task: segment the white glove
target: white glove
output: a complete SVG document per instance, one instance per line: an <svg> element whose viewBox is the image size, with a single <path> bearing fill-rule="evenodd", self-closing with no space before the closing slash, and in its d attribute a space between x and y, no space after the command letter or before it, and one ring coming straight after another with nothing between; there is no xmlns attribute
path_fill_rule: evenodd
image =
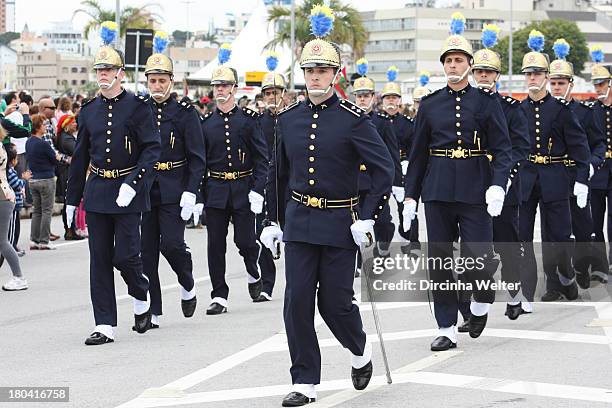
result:
<svg viewBox="0 0 612 408"><path fill-rule="evenodd" d="M506 194L507 194L512 184L512 179L508 178L508 179L506 187Z"/></svg>
<svg viewBox="0 0 612 408"><path fill-rule="evenodd" d="M409 163L409 161L408 160L405 160L401 161L401 170L403 175L406 175Z"/></svg>
<svg viewBox="0 0 612 408"><path fill-rule="evenodd" d="M593 165L591 163L589 166L589 180L591 179L594 174L594 172L595 170Z"/></svg>
<svg viewBox="0 0 612 408"><path fill-rule="evenodd" d="M412 199L404 203L402 214L403 219L402 223L402 227L405 232L409 231L411 227L411 221L416 217L417 201Z"/></svg>
<svg viewBox="0 0 612 408"><path fill-rule="evenodd" d="M72 227L76 210L76 206L68 205L67 204L65 209L66 213L67 223L69 228Z"/></svg>
<svg viewBox="0 0 612 408"><path fill-rule="evenodd" d="M263 196L256 192L251 190L248 195L248 197L250 204L251 211L256 214L260 214L263 210L264 198Z"/></svg>
<svg viewBox="0 0 612 408"><path fill-rule="evenodd" d="M194 224L198 224L199 219L203 212L204 204L202 203L198 203L194 205L192 214L194 219Z"/></svg>
<svg viewBox="0 0 612 408"><path fill-rule="evenodd" d="M395 198L397 202L403 202L404 200L405 195L405 191L403 187L396 186L392 186L392 193Z"/></svg>
<svg viewBox="0 0 612 408"><path fill-rule="evenodd" d="M373 229L375 222L374 220L358 220L352 224L350 228L354 241L358 247L364 244L367 246L371 246L374 242L374 229Z"/></svg>
<svg viewBox="0 0 612 408"><path fill-rule="evenodd" d="M487 190L485 194L485 201L487 204L487 211L491 217L495 217L500 215L502 211L505 195L504 189L502 187L495 185L491 185Z"/></svg>
<svg viewBox="0 0 612 408"><path fill-rule="evenodd" d="M189 220L193 213L194 207L196 203L196 194L186 191L182 193L181 199L179 204L182 209L181 212L181 218L185 221Z"/></svg>
<svg viewBox="0 0 612 408"><path fill-rule="evenodd" d="M273 222L270 226L264 227L261 233L260 237L260 241L271 251L275 253L276 249L275 246L277 242L281 242L283 238L283 232L277 224Z"/></svg>
<svg viewBox="0 0 612 408"><path fill-rule="evenodd" d="M120 187L118 195L116 199L116 202L119 207L127 207L131 202L136 195L136 191L131 187L123 182Z"/></svg>
<svg viewBox="0 0 612 408"><path fill-rule="evenodd" d="M576 197L576 202L578 207L581 208L585 208L587 204L588 192L588 186L584 184L577 182L575 182L574 186L574 190L573 192Z"/></svg>

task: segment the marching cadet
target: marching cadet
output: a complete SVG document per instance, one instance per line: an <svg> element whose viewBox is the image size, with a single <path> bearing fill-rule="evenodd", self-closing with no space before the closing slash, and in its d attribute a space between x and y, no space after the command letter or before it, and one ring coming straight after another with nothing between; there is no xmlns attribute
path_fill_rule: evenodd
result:
<svg viewBox="0 0 612 408"><path fill-rule="evenodd" d="M402 173L404 177L408 166L408 155L411 146L413 134L413 120L403 115L400 111L402 105L400 85L395 82L398 72L396 66L388 67L387 74L388 81L383 88L381 94L383 111L387 114L389 122L392 124L396 134L399 146L399 155ZM418 233L418 218L415 216L408 231L403 230L403 198L400 202L398 199L398 217L399 219L398 232L401 237L410 242L410 246L401 248L409 253L411 249L420 249Z"/></svg>
<svg viewBox="0 0 612 408"><path fill-rule="evenodd" d="M78 137L70 168L66 199L67 204L66 211L68 220L73 221L76 207L83 196L89 235L90 265L90 289L96 326L93 332L85 341L85 345L100 345L114 341L114 328L117 324L117 312L114 285L113 267L117 268L128 287L128 293L134 298L135 330L139 333L144 333L150 328L151 316L148 299L148 280L144 274L140 252L140 224L141 212L150 210L149 188L153 167L160 155L160 138L148 100L142 96L136 96L122 88L121 82L125 76L123 54L110 46L116 37L117 29L115 22L104 22L101 26L101 35L104 45L97 51L94 62L100 94L82 106L79 116ZM86 178L88 166L91 174Z"/></svg>
<svg viewBox="0 0 612 408"><path fill-rule="evenodd" d="M180 103L170 96L173 86L173 61L163 54L168 42L166 33L156 32L153 42L154 53L148 59L145 67L148 89L151 96L150 104L156 117L156 124L161 136L161 154L159 160L154 166L154 179L150 193L151 210L143 213L142 222L142 247L143 269L149 280L151 300L152 328L159 327L159 317L162 313L162 303L160 283L158 272L160 252L166 259L177 276L180 286L181 306L184 317L193 317L197 302L192 271L192 258L184 239L185 223L193 214L196 201L196 193L205 168L205 157L204 142L199 117L192 105L185 102Z"/></svg>
<svg viewBox="0 0 612 408"><path fill-rule="evenodd" d="M551 94L555 97L569 102L567 106L575 113L584 131L590 151L590 162L589 179L594 173L594 169L600 167L605 161L606 144L601 124L594 120L593 109L591 104L577 102L571 95L573 84L573 65L565 60L570 50L569 44L563 39L557 39L552 47L557 59L550 63L550 84ZM604 257L595 264L605 263L605 251L594 252L592 246L593 222L589 200L584 208L578 207L573 196L570 203L572 226L572 232L577 244L574 251L573 260L577 284L584 289L588 289L590 285L589 267L594 256ZM560 292L559 281L553 259L549 259L544 252L543 260L547 292ZM570 159L567 166L571 188L576 180L576 166ZM541 241L548 241L544 237ZM543 233L547 228L542 228Z"/></svg>
<svg viewBox="0 0 612 408"><path fill-rule="evenodd" d="M509 96L501 96L497 91L496 87L501 71L501 60L499 54L490 49L497 43L499 28L491 24L484 24L481 40L484 48L474 53L473 77L477 87L486 89L495 95L500 102L508 125L508 130L512 146L512 169L501 214L493 219L493 239L496 244L495 251L500 254L502 279L506 282L520 283L520 266L521 252L519 236L519 205L521 201L520 179L518 175L518 168L527 161L530 149L526 117L520 107L520 102ZM522 305L516 292L511 292L512 300L507 303L505 315L511 320L516 320L522 313L531 311L529 304Z"/></svg>
<svg viewBox="0 0 612 408"><path fill-rule="evenodd" d="M262 212L264 201L263 197L268 163L266 143L259 124L257 113L247 108L240 109L236 106L235 99L238 77L234 69L224 64L228 61L231 54L230 44L222 44L219 53L220 66L214 69L211 82L213 92L217 105L216 110L205 115L202 124L205 142L207 173L203 191L208 233L207 248L209 272L212 284L211 303L206 312L209 315L216 315L226 312L229 289L225 279L226 265L225 259L227 234L230 218L234 226L234 241L245 263L247 273L249 294L252 299L257 299L261 293L262 285L258 264L259 248L256 241L255 230L255 215Z"/></svg>
<svg viewBox="0 0 612 408"><path fill-rule="evenodd" d="M286 282L284 309L284 319L291 360L292 391L283 399L282 406L301 406L316 400L315 385L320 382L321 358L314 323L314 306L316 297L320 314L338 341L351 352L351 375L353 386L360 391L367 386L372 374L372 346L366 339L358 306L352 303L355 257L358 246L365 242L373 243L375 218L388 199L393 179L393 165L388 151L367 114L351 102L338 99L333 90L341 65L339 48L322 37L330 33L333 23L333 12L326 6L316 5L311 12L311 27L316 38L304 45L299 64L304 71L309 99L289 105L279 116L279 138L267 185L269 215L284 214L284 226L275 218L262 232L261 241L272 250L279 241L285 241L285 260ZM371 187L357 218L359 168L357 163L365 163L371 175Z"/></svg>
<svg viewBox="0 0 612 408"><path fill-rule="evenodd" d="M440 56L448 82L447 86L421 99L406 179L406 200L404 204L404 223L413 220L419 196L424 203L429 243L428 256L434 259L453 258L453 241L458 232L462 243L462 256L479 260L479 267L471 268L463 273L465 279L475 287L477 281L490 282L498 264L493 257L491 217L499 216L502 210L507 182L511 167L511 147L506 120L498 98L488 90L470 87L468 79L473 57L471 44L461 35L466 20L461 13L454 13L451 23L451 34L444 42ZM459 303L456 289L433 289L434 310L439 329L438 335L430 345L433 352L457 347L456 327ZM486 325L489 308L495 297L494 290L481 289L474 291L470 309L471 315L469 333L472 338L479 337ZM429 278L435 283L455 281L452 268L442 267L441 262L433 262Z"/></svg>
<svg viewBox="0 0 612 408"><path fill-rule="evenodd" d="M263 133L266 139L268 157L271 161L275 144L276 135L277 115L284 107L284 95L286 91L286 81L282 74L274 72L278 64L278 57L276 53L270 51L266 58L266 64L269 71L264 77L262 81L262 93L266 109L260 117L260 122ZM272 293L275 282L276 275L276 271L273 254L268 248L262 245L260 250L259 263L262 279L262 288L260 296L252 301L257 302L263 302L271 300ZM257 237L259 238L264 225L264 220L271 219L267 213L263 212L257 216Z"/></svg>
<svg viewBox="0 0 612 408"><path fill-rule="evenodd" d="M549 251L550 257L554 262L551 268L558 269L559 291L569 300L574 300L579 296L574 269L571 262L572 230L570 214L570 181L565 166L570 159L575 160L576 174L576 181L573 186L577 206L584 209L587 205L588 189L587 185L590 155L586 138L576 116L571 110L567 101L552 97L546 89L546 85L549 79L549 66L548 55L541 53L544 46L544 36L539 32L533 29L529 36L528 44L531 51L524 55L521 72L525 74L525 81L529 91L528 97L521 103L521 107L527 118L531 147L528 162L520 167L521 189L522 202L519 213L519 236L525 247L524 266L524 275L528 278L521 282L523 294L529 303L533 301L537 280L537 267L533 245L534 223L538 204L544 219L543 224L546 228L544 235L549 240L542 243L544 251ZM545 292L541 301L557 300L558 292Z"/></svg>
<svg viewBox="0 0 612 408"><path fill-rule="evenodd" d="M364 57L356 62L358 72L361 76L354 81L353 90L355 97L355 104L359 107L369 116L386 146L393 161L394 167L394 180L392 188L392 193L397 202L403 202L404 196L404 190L402 186L402 176L399 158L400 151L396 134L387 114L382 112L375 113L372 108L375 97L375 82L366 76L368 69L368 62ZM395 227L392 221L389 205L385 205L375 222L374 229L377 240L376 241L375 256L388 257L390 244L393 238ZM360 207L365 204L365 198L369 193L371 186L371 175L365 164L360 164L360 170L359 185ZM361 257L359 257L356 274L358 277L361 267Z"/></svg>
<svg viewBox="0 0 612 408"><path fill-rule="evenodd" d="M600 63L605 59L601 46L596 45L591 48L591 58L594 63L591 68L591 78L598 100L593 106L593 119L595 123L602 127L605 135L606 145L605 160L602 166L596 169L591 181L591 205L596 247L599 252L606 252L603 230L604 218L607 208L608 214L607 226L608 230L608 237L612 237L612 223L611 219L612 209L612 88L612 76L607 68ZM608 282L608 263L607 256L599 256L595 258L596 262L592 265L591 280L600 282L604 284Z"/></svg>

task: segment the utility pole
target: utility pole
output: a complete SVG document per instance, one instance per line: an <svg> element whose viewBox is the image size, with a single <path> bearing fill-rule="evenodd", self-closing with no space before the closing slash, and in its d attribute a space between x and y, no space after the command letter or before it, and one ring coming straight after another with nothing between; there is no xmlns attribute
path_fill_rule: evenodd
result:
<svg viewBox="0 0 612 408"><path fill-rule="evenodd" d="M291 57L290 80L290 89L293 90L295 83L294 79L295 51L295 0L291 0L291 40L290 38L291 46Z"/></svg>
<svg viewBox="0 0 612 408"><path fill-rule="evenodd" d="M116 13L115 20L117 27L117 35L115 41L115 48L120 49L121 42L121 38L120 31L121 33L120 20L120 0L116 0L116 4L115 11Z"/></svg>
<svg viewBox="0 0 612 408"><path fill-rule="evenodd" d="M508 56L509 60L509 76L508 87L509 95L512 96L512 92L513 70L513 0L510 0L510 31Z"/></svg>

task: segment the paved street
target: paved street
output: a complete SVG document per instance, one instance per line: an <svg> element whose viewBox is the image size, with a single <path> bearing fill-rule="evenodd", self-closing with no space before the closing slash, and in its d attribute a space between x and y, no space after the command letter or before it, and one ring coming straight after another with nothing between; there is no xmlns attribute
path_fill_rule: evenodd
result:
<svg viewBox="0 0 612 408"><path fill-rule="evenodd" d="M82 343L93 327L88 285L88 252L86 242L59 242L57 251L30 252L20 261L31 288L24 292L0 292L0 386L70 386L70 404L0 403L2 407L68 406L73 407L277 407L290 386L289 360L282 320L283 273L279 275L272 302L253 305L248 295L245 268L233 244L229 244L228 267L230 294L228 313L220 316L205 316L210 286L206 264L206 229L187 231L187 239L192 252L200 304L193 319L184 319L180 311L179 290L172 272L165 261L160 264L165 306L160 328L141 335L132 332L132 303L118 272L116 278L119 319L115 343L88 348ZM370 307L365 303L361 309L367 332L374 342L374 380L364 392L354 391L350 383L350 360L348 351L342 349L319 318L316 322L322 351L322 382L318 389L318 402L312 407L556 407L608 407L612 405L612 305L603 303L595 304L579 303L535 304L534 313L512 322L503 316L505 304L494 304L484 336L475 340L461 333L456 351L431 353L428 346L435 334L435 322L427 303L388 303L378 305L393 377L393 385L387 385ZM23 220L21 246L27 247L30 220ZM52 230L57 233L63 230L60 218L54 217ZM10 276L5 264L2 270L2 281ZM359 291L361 287L357 279L354 290Z"/></svg>

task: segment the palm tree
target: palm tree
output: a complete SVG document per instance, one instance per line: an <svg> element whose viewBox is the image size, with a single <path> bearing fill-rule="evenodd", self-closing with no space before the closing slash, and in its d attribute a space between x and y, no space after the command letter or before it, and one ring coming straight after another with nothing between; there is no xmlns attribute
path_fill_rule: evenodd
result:
<svg viewBox="0 0 612 408"><path fill-rule="evenodd" d="M162 19L161 15L151 10L156 7L161 7L156 3L147 3L140 7L124 7L120 13L120 29L119 38L124 36L127 28L153 28L154 24L159 24ZM81 4L84 8L75 10L73 14L73 18L78 14L84 14L90 17L90 21L85 25L83 35L87 40L91 31L97 29L103 21L115 21L115 10L105 10L97 0L82 0Z"/></svg>
<svg viewBox="0 0 612 408"><path fill-rule="evenodd" d="M348 44L352 47L354 56L361 56L368 39L368 34L363 24L361 16L356 9L343 3L339 0L330 0L330 7L335 13L334 28L328 39L338 44ZM268 21L275 24L275 38L266 45L265 49L272 49L280 45L291 47L291 24L290 20L291 12L290 7L274 6L269 11ZM295 9L295 36L296 48L294 52L297 60L304 45L313 38L310 31L310 12L313 6L321 3L321 0L304 0L303 4Z"/></svg>

